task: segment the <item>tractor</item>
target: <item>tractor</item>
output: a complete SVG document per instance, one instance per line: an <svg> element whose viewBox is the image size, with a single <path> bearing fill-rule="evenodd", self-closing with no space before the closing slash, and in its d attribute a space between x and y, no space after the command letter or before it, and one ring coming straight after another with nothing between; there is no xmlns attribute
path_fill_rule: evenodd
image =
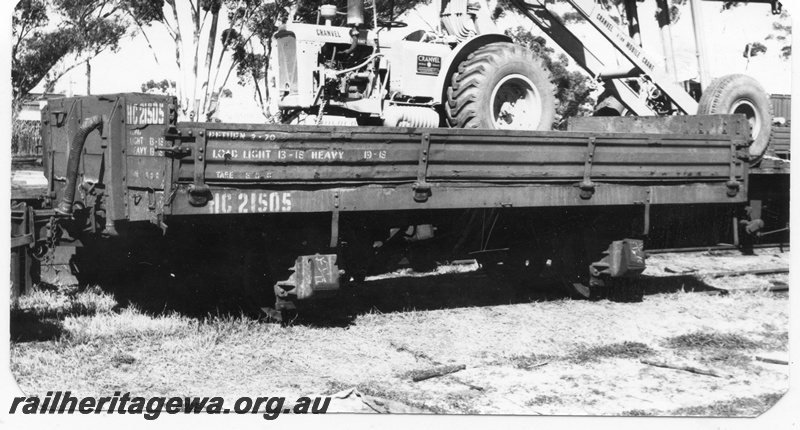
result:
<svg viewBox="0 0 800 430"><path fill-rule="evenodd" d="M459 128L550 130L555 116L555 87L541 58L529 50L512 43L511 37L496 32L488 12L465 0L456 0L441 3L441 31L409 30L404 22L379 20L375 11L371 25L365 25L365 8L363 0L348 0L346 27L332 26L338 12L334 5L324 5L319 8L317 25L293 22L283 25L275 35L278 52L278 106L282 113L282 122L296 124L355 125L379 125L393 127L432 127L447 126Z"/></svg>

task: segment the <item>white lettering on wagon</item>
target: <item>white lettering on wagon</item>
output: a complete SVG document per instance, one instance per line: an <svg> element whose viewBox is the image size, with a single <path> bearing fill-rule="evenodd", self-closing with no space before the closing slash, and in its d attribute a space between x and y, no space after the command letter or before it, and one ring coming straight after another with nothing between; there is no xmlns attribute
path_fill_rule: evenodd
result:
<svg viewBox="0 0 800 430"><path fill-rule="evenodd" d="M263 132L252 132L230 131L208 131L208 138L212 139L229 140L240 140L263 141L273 141L277 140L279 136L273 133Z"/></svg>
<svg viewBox="0 0 800 430"><path fill-rule="evenodd" d="M344 151L338 150L312 150L307 152L311 153L310 154L310 158L316 160L343 160Z"/></svg>
<svg viewBox="0 0 800 430"><path fill-rule="evenodd" d="M277 158L282 160L285 159L295 159L299 160L305 158L305 152L300 150L277 150Z"/></svg>
<svg viewBox="0 0 800 430"><path fill-rule="evenodd" d="M157 156L162 154L157 152L155 148L163 147L165 140L163 136L157 137L142 135L141 130L136 129L130 131L128 139L129 149L129 155L134 156Z"/></svg>
<svg viewBox="0 0 800 430"><path fill-rule="evenodd" d="M386 159L386 151L379 151L365 150L363 156L364 159L371 159L375 158L380 159Z"/></svg>
<svg viewBox="0 0 800 430"><path fill-rule="evenodd" d="M151 102L149 103L143 103L127 104L127 121L129 125L165 124L165 103Z"/></svg>
<svg viewBox="0 0 800 430"><path fill-rule="evenodd" d="M290 212L292 208L291 192L264 192L254 191L250 192L240 191L233 191L229 192L221 191L214 191L212 200L208 202L208 207L211 214L265 213L280 212Z"/></svg>
<svg viewBox="0 0 800 430"><path fill-rule="evenodd" d="M209 150L210 159L219 160L298 160L331 161L339 161L344 160L345 150L335 149L281 149L277 148L267 149L221 149L215 148ZM387 154L386 151L368 151L363 152L363 158L386 159ZM359 151L354 155L360 155Z"/></svg>
<svg viewBox="0 0 800 430"><path fill-rule="evenodd" d="M237 160L268 160L272 157L273 151L272 149L245 149L241 150L217 149L211 149L210 152L211 158L217 160L228 160L232 159Z"/></svg>

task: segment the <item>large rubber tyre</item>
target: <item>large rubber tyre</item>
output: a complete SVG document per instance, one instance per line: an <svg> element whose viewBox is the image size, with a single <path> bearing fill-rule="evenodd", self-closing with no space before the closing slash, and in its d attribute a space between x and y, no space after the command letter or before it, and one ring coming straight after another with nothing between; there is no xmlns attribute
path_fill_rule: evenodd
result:
<svg viewBox="0 0 800 430"><path fill-rule="evenodd" d="M761 85L753 78L747 75L733 74L716 79L704 92L699 102L698 114L733 114L740 113L746 115L750 123L753 141L749 149L751 163L756 163L760 160L767 148L771 139L772 129L772 111L769 96Z"/></svg>
<svg viewBox="0 0 800 430"><path fill-rule="evenodd" d="M445 109L449 125L455 128L508 129L529 130L551 130L555 116L555 87L541 58L532 52L520 46L507 42L496 42L484 46L478 49L459 65L458 70L452 77L452 85L448 88Z"/></svg>

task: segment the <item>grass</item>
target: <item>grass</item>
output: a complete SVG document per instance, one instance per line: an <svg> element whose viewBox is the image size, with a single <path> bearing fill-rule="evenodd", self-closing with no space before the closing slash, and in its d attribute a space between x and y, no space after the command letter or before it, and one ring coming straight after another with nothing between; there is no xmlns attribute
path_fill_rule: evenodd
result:
<svg viewBox="0 0 800 430"><path fill-rule="evenodd" d="M786 298L750 295L737 299L695 295L655 295L634 306L608 302L552 301L491 306L457 306L431 310L363 312L348 326L296 324L285 327L263 323L243 315L209 314L200 317L177 313L148 314L137 306L120 307L112 295L97 289L41 289L12 303L12 331L27 328L28 336L11 338L11 369L24 392L42 395L55 386L82 395L107 395L121 389L134 395L219 395L228 399L243 396L328 394L354 387L363 393L435 413L530 413L524 406L548 405L560 414L583 413L587 394L595 403L591 410L615 414L626 393L655 400L682 396L676 388L687 388L682 373L655 372L665 379L650 379L647 392L643 384L625 385L625 381L638 381L641 365L634 360L655 351L649 346L662 339L685 339L677 343L689 345L697 332L711 333L705 327L721 327L753 342L779 346L788 342ZM414 383L398 376L440 364L464 364L468 368L455 376ZM725 392L734 381L716 381L718 390L699 379L690 392L709 393L708 402L747 396L751 391ZM771 370L752 371L744 368L741 374L753 381L752 387L770 385L776 392L783 383ZM740 366L747 357L740 348L728 352L714 351L717 362ZM608 395L589 394L588 386Z"/></svg>
<svg viewBox="0 0 800 430"><path fill-rule="evenodd" d="M644 410L640 409L634 409L632 410L624 411L619 415L624 416L638 417L647 416L654 416L659 415L653 411Z"/></svg>
<svg viewBox="0 0 800 430"><path fill-rule="evenodd" d="M326 392L331 394L336 393L352 388L366 395L404 404L420 410L426 412L437 414L445 414L450 411L438 405L433 405L413 399L409 393L394 388L390 388L380 381L368 381L354 386L343 383L339 381L328 381L326 384ZM457 396L450 399L456 402L461 398Z"/></svg>
<svg viewBox="0 0 800 430"><path fill-rule="evenodd" d="M117 306L117 302L112 295L107 293L96 287L90 287L85 289L71 288L52 288L46 289L39 287L33 289L30 293L14 299L11 304L12 317L16 314L26 313L39 318L61 318L68 315L93 315L97 313L109 313Z"/></svg>
<svg viewBox="0 0 800 430"><path fill-rule="evenodd" d="M551 360L555 358L555 357L548 355L541 355L532 354L528 355L515 355L509 358L512 366L518 369L530 371L545 365Z"/></svg>
<svg viewBox="0 0 800 430"><path fill-rule="evenodd" d="M113 296L95 287L85 289L68 288L56 289L34 288L30 293L12 300L11 305L11 340L24 342L31 341L42 341L59 339L63 333L63 320L69 316L109 315L118 304Z"/></svg>
<svg viewBox="0 0 800 430"><path fill-rule="evenodd" d="M752 361L751 357L734 350L721 349L710 356L706 359L713 363L720 363L728 366L741 367L749 365Z"/></svg>
<svg viewBox="0 0 800 430"><path fill-rule="evenodd" d="M779 330L775 331L765 330L759 333L764 339L763 344L766 349L788 351L789 336L788 331L781 331Z"/></svg>
<svg viewBox="0 0 800 430"><path fill-rule="evenodd" d="M601 360L618 358L625 359L636 359L646 355L653 354L655 351L647 345L641 342L625 341L624 342L602 345L590 346L582 345L562 355L542 354L514 355L505 360L498 360L492 364L510 363L515 368L530 371L544 366L548 364L552 361L563 361L577 364L581 364L591 362L597 362Z"/></svg>
<svg viewBox="0 0 800 430"><path fill-rule="evenodd" d="M563 403L562 399L558 396L544 395L537 395L536 397L526 402L525 405L530 407L533 406L561 404Z"/></svg>
<svg viewBox="0 0 800 430"><path fill-rule="evenodd" d="M757 416L771 408L780 400L783 395L782 393L770 393L752 397L741 397L728 401L724 401L716 402L710 405L686 407L672 411L671 415L686 416L725 417L742 416Z"/></svg>
<svg viewBox="0 0 800 430"><path fill-rule="evenodd" d="M626 342L590 347L581 347L576 349L566 357L568 360L578 364L582 363L598 361L602 359L622 358L627 359L636 359L646 355L654 354L654 350L647 345L639 342L624 341Z"/></svg>
<svg viewBox="0 0 800 430"><path fill-rule="evenodd" d="M738 397L731 400L714 402L708 405L702 405L687 407L683 407L668 411L656 410L633 409L620 413L621 416L666 416L709 417L750 417L757 416L767 411L775 405L782 397L783 393L768 393L752 397Z"/></svg>
<svg viewBox="0 0 800 430"><path fill-rule="evenodd" d="M742 335L733 333L723 333L711 331L697 331L690 333L684 334L668 338L664 341L665 346L672 348L686 349L709 348L722 348L732 350L750 350L763 347L765 343L760 343L752 340Z"/></svg>

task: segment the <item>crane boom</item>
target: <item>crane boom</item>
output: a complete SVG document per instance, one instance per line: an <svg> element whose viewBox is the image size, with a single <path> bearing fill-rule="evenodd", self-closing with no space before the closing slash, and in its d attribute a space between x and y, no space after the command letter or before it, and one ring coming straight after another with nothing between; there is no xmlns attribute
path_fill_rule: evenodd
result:
<svg viewBox="0 0 800 430"><path fill-rule="evenodd" d="M668 97L679 111L685 114L697 114L697 102L658 67L656 62L630 37L622 31L602 8L591 0L566 0L576 14L584 18L601 37L578 38L572 28L575 24L565 23L548 10L544 0L512 0L512 4L548 35L594 78L603 80L607 87L611 86L623 102L637 115L651 115L655 114L645 101L646 95L636 91L620 79L645 76ZM604 39L623 57L620 65L610 65L611 61L604 59L601 54L606 47L600 45Z"/></svg>

